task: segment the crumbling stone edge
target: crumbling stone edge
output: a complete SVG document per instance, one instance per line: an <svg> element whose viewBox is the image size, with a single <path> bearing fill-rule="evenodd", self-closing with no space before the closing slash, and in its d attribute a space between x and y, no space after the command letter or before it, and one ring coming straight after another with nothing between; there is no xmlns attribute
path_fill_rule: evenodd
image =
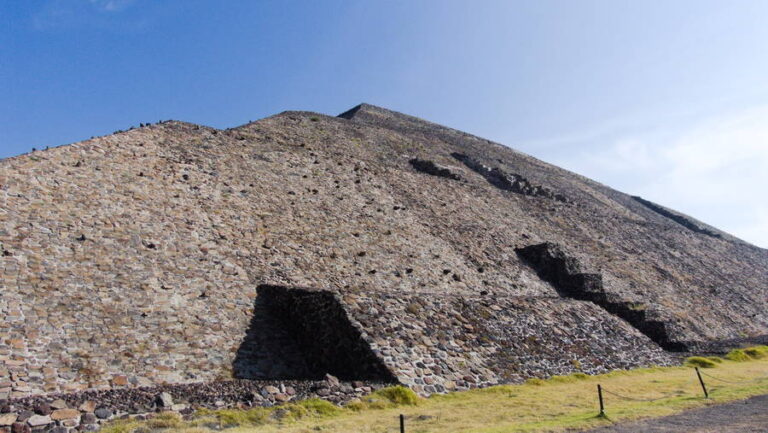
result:
<svg viewBox="0 0 768 433"><path fill-rule="evenodd" d="M706 228L700 226L684 216L664 207L638 196L631 196L632 199L649 209L669 219L694 232L717 238L722 238L722 235Z"/></svg>
<svg viewBox="0 0 768 433"><path fill-rule="evenodd" d="M491 167L486 165L481 162L462 153L455 152L450 155L462 163L470 169L484 177L488 183L502 190L533 197L541 197L564 203L570 203L567 197L550 189L540 185L534 185L522 175L514 173L508 173L497 167Z"/></svg>
<svg viewBox="0 0 768 433"><path fill-rule="evenodd" d="M665 350L677 352L682 352L690 350L695 346L695 342L684 342L675 340L666 321L659 317L657 313L644 304L621 299L605 291L601 274L581 272L581 264L573 257L567 255L560 245L548 242L516 249L517 254L536 271L541 278L553 284L561 296L569 298L591 302L604 309L608 312L624 320L648 337Z"/></svg>

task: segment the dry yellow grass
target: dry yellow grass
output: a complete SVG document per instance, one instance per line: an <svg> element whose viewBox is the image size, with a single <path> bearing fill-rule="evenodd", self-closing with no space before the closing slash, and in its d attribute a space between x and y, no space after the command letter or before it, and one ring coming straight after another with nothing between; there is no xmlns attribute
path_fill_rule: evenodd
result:
<svg viewBox="0 0 768 433"><path fill-rule="evenodd" d="M768 393L768 358L743 362L725 361L707 370L706 374L741 384L729 384L704 376L710 391L711 399L705 400L693 369L686 367L653 368L617 372L596 376L576 375L518 385L506 385L421 399L416 406L407 405L382 409L342 410L329 416L296 418L280 421L272 420L259 426L245 426L232 429L231 433L303 433L326 432L351 433L399 433L398 415L402 413L406 415L407 433L455 433L462 432L485 433L551 431L563 431L567 429L596 427L618 421L668 415L690 408ZM662 399L654 402L626 400L607 393L605 397L607 419L597 417L598 409L596 386L599 382L606 391L640 399Z"/></svg>

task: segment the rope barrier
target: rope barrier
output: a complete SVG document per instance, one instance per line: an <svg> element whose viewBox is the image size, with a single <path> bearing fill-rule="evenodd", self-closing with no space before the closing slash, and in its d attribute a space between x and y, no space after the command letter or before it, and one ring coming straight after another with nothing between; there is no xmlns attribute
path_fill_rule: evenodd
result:
<svg viewBox="0 0 768 433"><path fill-rule="evenodd" d="M660 400L667 398L679 396L681 392L686 392L686 389L681 389L671 394L666 394L662 397L651 399L643 399L634 397L630 397L607 390L603 386L603 390L608 394L614 395L614 396L628 400L642 402L652 402ZM696 380L695 376L691 376L682 386L683 388L693 386Z"/></svg>
<svg viewBox="0 0 768 433"><path fill-rule="evenodd" d="M665 394L657 398L644 398L632 397L608 390L598 384L598 394L600 406L600 416L605 416L605 409L603 399L603 393L622 399L637 402L655 402L675 397L686 394L686 390L680 389L671 393ZM691 376L688 381L682 384L682 389L691 385L691 382L695 382L695 378L698 378L704 393L704 398L709 398L709 393L702 377L703 376L728 384L747 384L756 383L768 378L768 375L745 381L728 380L720 378L704 372L701 372L699 368L696 368L696 376Z"/></svg>
<svg viewBox="0 0 768 433"><path fill-rule="evenodd" d="M763 376L752 380L744 381L732 381L719 378L711 375L705 372L701 372L701 374L712 379L725 383L730 384L744 384L755 383L763 380L767 378L768 378L768 375Z"/></svg>
<svg viewBox="0 0 768 433"><path fill-rule="evenodd" d="M677 396L677 394L668 394L658 398L650 399L644 399L632 397L625 396L611 391L607 390L603 387L603 392L614 396L628 400L640 402L653 402Z"/></svg>

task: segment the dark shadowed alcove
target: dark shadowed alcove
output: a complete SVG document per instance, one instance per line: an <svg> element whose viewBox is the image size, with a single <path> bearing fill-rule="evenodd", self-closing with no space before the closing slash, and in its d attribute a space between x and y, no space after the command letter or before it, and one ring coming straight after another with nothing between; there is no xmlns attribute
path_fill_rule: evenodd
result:
<svg viewBox="0 0 768 433"><path fill-rule="evenodd" d="M341 302L334 293L328 291L267 285L260 285L252 320L246 336L236 355L233 365L235 377L251 379L302 379L317 380L329 373L343 380L366 380L384 382L398 382L395 377L362 337L359 330L354 326Z"/></svg>

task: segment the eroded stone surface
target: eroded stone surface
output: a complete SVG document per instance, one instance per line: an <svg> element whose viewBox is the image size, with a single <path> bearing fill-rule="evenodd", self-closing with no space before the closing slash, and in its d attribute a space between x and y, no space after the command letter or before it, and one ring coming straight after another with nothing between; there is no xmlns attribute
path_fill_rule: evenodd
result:
<svg viewBox="0 0 768 433"><path fill-rule="evenodd" d="M277 309L286 315L286 322L307 324L294 329L308 348L308 356L317 364L329 369L339 368L340 374L354 374L368 379L392 377L423 395L522 381L527 378L581 372L592 374L647 365L669 365L673 360L649 339L621 319L616 318L593 303L552 298L524 298L487 295L474 297L456 296L424 296L419 294L395 293L358 296L311 289L263 286L259 288L260 296L269 297ZM367 370L355 371L355 367L347 365L354 358ZM322 312L325 322L310 318L317 312Z"/></svg>
<svg viewBox="0 0 768 433"><path fill-rule="evenodd" d="M557 298L557 290L521 260L514 249L546 241L556 242L602 278L605 292L616 299L650 304L671 326L673 340L703 342L765 335L768 331L767 252L727 236L718 238L694 232L635 201L627 195L483 139L375 107L362 106L342 119L303 112L288 112L227 131L178 122L168 122L0 161L0 399L90 389L132 389L153 384L205 382L232 377L238 351L254 361L243 368L251 378L276 376L300 368L288 362L272 370L270 351L296 352L264 336L273 335L256 320L254 344L240 352L253 321L259 283L325 289L357 299L385 299L391 294L416 294L427 303L491 293L500 298ZM408 161L417 158L445 167L456 165L455 151L563 195L570 203L500 190L467 167L457 167L462 182L416 172ZM377 309L358 320L362 324L389 320L388 310ZM573 307L590 322L602 315L589 316L587 307Z"/></svg>

